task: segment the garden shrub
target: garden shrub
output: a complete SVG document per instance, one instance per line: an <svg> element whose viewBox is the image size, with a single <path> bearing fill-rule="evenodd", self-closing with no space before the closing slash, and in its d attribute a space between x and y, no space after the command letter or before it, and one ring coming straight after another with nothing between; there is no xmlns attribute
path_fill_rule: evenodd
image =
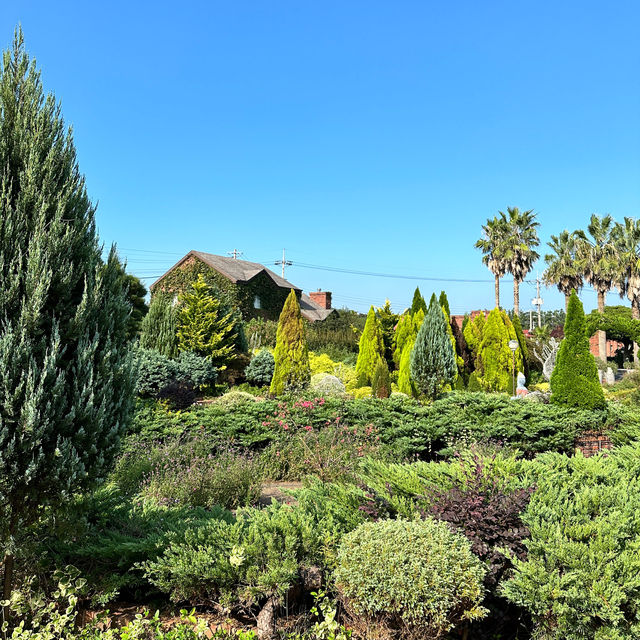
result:
<svg viewBox="0 0 640 640"><path fill-rule="evenodd" d="M388 398L391 393L391 381L388 368L386 362L380 362L376 368L372 381L372 396L378 398Z"/></svg>
<svg viewBox="0 0 640 640"><path fill-rule="evenodd" d="M309 352L309 359L311 375L322 373L334 374L338 363L334 362L329 355L324 353L320 354Z"/></svg>
<svg viewBox="0 0 640 640"><path fill-rule="evenodd" d="M258 401L256 397L250 393L237 390L231 390L215 400L216 405L223 407L234 407L248 403L254 403Z"/></svg>
<svg viewBox="0 0 640 640"><path fill-rule="evenodd" d="M327 373L317 373L311 377L311 382L310 386L313 391L322 395L328 395L345 394L345 384L337 377Z"/></svg>
<svg viewBox="0 0 640 640"><path fill-rule="evenodd" d="M172 459L165 459L164 463L155 466L147 477L142 487L141 495L146 498L155 500L158 504L170 506L210 507L217 505L230 509L253 504L260 495L262 481L259 466L252 457L232 451L219 451L214 454L197 454L183 461Z"/></svg>
<svg viewBox="0 0 640 640"><path fill-rule="evenodd" d="M207 358L192 352L184 351L179 354L175 362L177 369L177 376L181 381L186 382L197 388L202 389L215 384L217 377L217 369L210 358Z"/></svg>
<svg viewBox="0 0 640 640"><path fill-rule="evenodd" d="M155 350L138 348L135 353L138 374L137 383L137 391L140 396L145 397L155 397L160 389L165 387L174 380L177 372L175 361Z"/></svg>
<svg viewBox="0 0 640 640"><path fill-rule="evenodd" d="M310 373L307 343L305 337L305 328L295 291L292 289L284 305L279 318L274 356L275 362L274 374L270 386L270 394L275 395L280 395L286 392L299 391L308 385L310 378Z"/></svg>
<svg viewBox="0 0 640 640"><path fill-rule="evenodd" d="M574 290L570 296L564 330L565 336L560 345L556 360L556 364L551 375L550 383L552 392L551 399L552 403L583 409L603 409L606 405L603 390L598 378L597 367L593 356L590 351L588 338L585 332L585 322L583 306Z"/></svg>
<svg viewBox="0 0 640 640"><path fill-rule="evenodd" d="M176 410L184 410L191 406L196 401L196 394L193 385L187 382L174 380L159 390L156 396L158 400L167 402L171 409Z"/></svg>
<svg viewBox="0 0 640 640"><path fill-rule="evenodd" d="M352 392L353 397L356 399L364 399L372 397L372 387L368 386L365 386L354 389Z"/></svg>
<svg viewBox="0 0 640 640"><path fill-rule="evenodd" d="M530 612L535 626L534 637L562 640L590 639L595 640L640 638L640 518L640 448L623 447L610 455L584 458L580 455L572 458L555 454L548 454L537 459L537 489L523 518L530 531L530 540L526 541L527 559L514 559L515 573L503 588L507 598Z"/></svg>
<svg viewBox="0 0 640 640"><path fill-rule="evenodd" d="M481 562L472 552L468 541L462 536L451 531L446 524L430 519L419 521L391 520L363 524L344 537L339 549L334 577L340 596L353 624L362 630L378 632L378 637L397 637L423 639L439 639L464 622L481 618L486 614L481 605L484 594L483 581L485 570Z"/></svg>
<svg viewBox="0 0 640 640"><path fill-rule="evenodd" d="M141 333L139 343L141 348L149 350L155 350L170 358L174 358L178 352L177 327L177 313L170 295L161 292L153 294L148 312L141 322Z"/></svg>
<svg viewBox="0 0 640 640"><path fill-rule="evenodd" d="M245 376L248 382L258 385L265 386L271 383L275 366L275 360L273 355L270 351L263 349L254 356L245 370Z"/></svg>

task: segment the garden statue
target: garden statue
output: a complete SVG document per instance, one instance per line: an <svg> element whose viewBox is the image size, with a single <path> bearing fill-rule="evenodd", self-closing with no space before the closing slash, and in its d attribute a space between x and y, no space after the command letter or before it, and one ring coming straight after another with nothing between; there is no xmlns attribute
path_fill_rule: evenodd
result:
<svg viewBox="0 0 640 640"><path fill-rule="evenodd" d="M543 374L547 381L550 380L551 374L555 366L555 362L558 350L559 350L560 344L555 338L551 337L547 343L542 346L542 355L539 354L534 347L533 352L536 357L543 365Z"/></svg>
<svg viewBox="0 0 640 640"><path fill-rule="evenodd" d="M517 382L516 395L519 396L526 396L529 392L526 386L526 378L522 372L518 372L517 378Z"/></svg>

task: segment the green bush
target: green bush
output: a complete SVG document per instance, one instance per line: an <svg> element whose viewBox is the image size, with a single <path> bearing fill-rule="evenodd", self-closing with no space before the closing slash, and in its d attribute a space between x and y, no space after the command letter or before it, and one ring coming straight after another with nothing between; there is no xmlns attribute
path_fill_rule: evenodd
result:
<svg viewBox="0 0 640 640"><path fill-rule="evenodd" d="M486 571L479 559L472 554L469 543L462 535L452 532L445 523L426 519L421 521L390 520L364 524L345 536L339 548L334 576L339 593L353 624L364 630L375 629L397 634L404 638L441 639L451 630L465 621L482 618L485 614L481 604L484 595L483 580Z"/></svg>
<svg viewBox="0 0 640 640"><path fill-rule="evenodd" d="M260 495L261 487L261 472L255 460L249 456L236 453L232 451L225 451L214 454L195 455L181 462L169 456L153 468L143 484L141 493L143 497L155 500L158 504L170 506L210 507L217 505L230 509L254 503Z"/></svg>
<svg viewBox="0 0 640 640"><path fill-rule="evenodd" d="M217 377L217 369L209 358L203 357L195 353L182 351L175 362L177 369L177 378L181 381L189 383L197 388L203 388L215 384Z"/></svg>
<svg viewBox="0 0 640 640"><path fill-rule="evenodd" d="M140 348L136 350L136 363L138 372L137 385L137 391L140 396L145 397L155 397L159 391L165 387L173 381L177 373L177 367L174 361L168 357L153 349L144 349Z"/></svg>
<svg viewBox="0 0 640 640"><path fill-rule="evenodd" d="M516 572L504 589L505 595L514 603L528 610L535 624L535 637L562 640L590 639L595 640L640 638L640 518L640 448L621 448L608 457L598 456L586 459L581 456L570 458L552 453L537 459L537 489L523 518L530 531L530 540L525 543L529 552L526 560L514 560Z"/></svg>
<svg viewBox="0 0 640 640"><path fill-rule="evenodd" d="M551 399L553 403L581 409L603 409L606 405L603 390L598 378L597 367L593 356L590 351L588 339L585 332L585 322L583 306L574 291L570 297L564 330L565 336L561 343L557 356L555 367L551 376L550 383L552 392Z"/></svg>
<svg viewBox="0 0 640 640"><path fill-rule="evenodd" d="M388 368L386 362L380 362L376 367L372 381L372 396L378 398L388 398L391 393L391 382Z"/></svg>
<svg viewBox="0 0 640 640"><path fill-rule="evenodd" d="M373 306L371 306L367 316L366 323L360 338L358 356L356 367L356 377L358 381L358 386L363 387L370 385L378 364L384 363L384 354L385 352L382 332Z"/></svg>
<svg viewBox="0 0 640 640"><path fill-rule="evenodd" d="M311 382L310 387L313 392L327 396L345 393L345 385L338 377L327 373L317 373L311 377Z"/></svg>
<svg viewBox="0 0 640 640"><path fill-rule="evenodd" d="M245 376L248 382L262 386L270 384L273 376L275 365L274 356L269 350L263 349L253 357L245 370Z"/></svg>

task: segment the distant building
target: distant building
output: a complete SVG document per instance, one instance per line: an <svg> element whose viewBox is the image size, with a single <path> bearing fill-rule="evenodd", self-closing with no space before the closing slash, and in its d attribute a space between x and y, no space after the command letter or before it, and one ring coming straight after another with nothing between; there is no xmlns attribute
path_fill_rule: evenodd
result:
<svg viewBox="0 0 640 640"><path fill-rule="evenodd" d="M227 297L231 305L240 309L245 319L261 317L267 319L277 320L287 297L292 289L296 292L300 304L302 316L311 322L321 321L338 312L331 307L331 293L318 290L306 295L297 287L261 264L197 251L190 251L149 287L153 296L158 291L178 294L187 289L201 273L205 279L218 287Z"/></svg>
<svg viewBox="0 0 640 640"><path fill-rule="evenodd" d="M464 314L460 315L460 314L451 316L453 321L459 326L457 327L461 329L464 321L465 315L469 316L470 320L472 320L476 317L481 314L485 316L485 319L489 314L489 310L474 310L468 314Z"/></svg>

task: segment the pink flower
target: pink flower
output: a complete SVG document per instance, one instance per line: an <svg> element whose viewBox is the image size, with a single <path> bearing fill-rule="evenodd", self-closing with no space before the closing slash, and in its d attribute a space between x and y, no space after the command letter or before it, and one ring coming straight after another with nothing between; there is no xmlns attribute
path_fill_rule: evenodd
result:
<svg viewBox="0 0 640 640"><path fill-rule="evenodd" d="M312 426L308 425L304 427L306 429L304 430L311 431L313 429Z"/></svg>

